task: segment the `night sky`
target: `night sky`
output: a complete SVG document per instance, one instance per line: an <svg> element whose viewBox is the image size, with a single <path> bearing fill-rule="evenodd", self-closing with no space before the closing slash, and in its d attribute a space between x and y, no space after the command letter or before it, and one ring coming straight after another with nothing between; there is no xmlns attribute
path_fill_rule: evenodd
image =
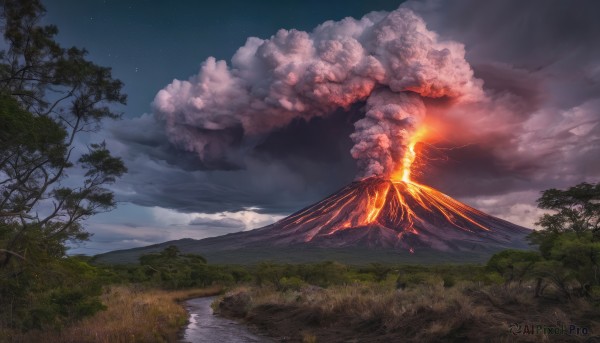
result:
<svg viewBox="0 0 600 343"><path fill-rule="evenodd" d="M267 39L283 28L310 32L326 20L338 21L349 16L358 19L371 11L393 11L402 4L398 1L175 1L52 1L45 1L48 12L44 22L58 25L61 45L86 47L93 62L113 68L113 76L124 81L129 104L121 108L123 120L106 123L99 133L79 139L82 151L89 142L105 139L112 152L124 158L130 172L112 187L120 203L115 211L93 217L86 225L94 235L90 241L76 246L71 252L91 254L187 237L200 238L261 227L318 200L355 179L357 164L350 154L353 124L364 116L364 102L308 120L295 120L261 135L242 139L234 126L228 134L235 138L236 150L225 158L200 158L194 151L173 143L152 104L158 92L176 79L185 80L197 74L207 57L229 61L250 36ZM552 187L567 187L583 181L598 182L600 175L600 50L600 24L595 17L600 7L595 1L411 1L401 5L411 9L442 39L464 43L465 57L490 100L486 105L460 106L439 117L446 129L431 145L422 148L428 158L416 179L479 209L530 228L541 213L534 205L540 191Z"/></svg>

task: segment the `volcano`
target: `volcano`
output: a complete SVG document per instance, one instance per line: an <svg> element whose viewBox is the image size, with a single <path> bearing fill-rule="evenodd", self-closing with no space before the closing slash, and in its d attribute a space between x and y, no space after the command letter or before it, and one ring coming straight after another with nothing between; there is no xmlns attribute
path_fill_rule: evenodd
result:
<svg viewBox="0 0 600 343"><path fill-rule="evenodd" d="M247 251L261 252L263 257L283 251L293 254L301 249L306 255L306 249L315 248L333 250L345 248L353 253L361 247L363 251L391 251L428 254L439 252L463 254L467 252L484 252L488 255L499 250L509 248L528 249L525 237L531 230L489 215L460 202L432 188L410 181L394 181L384 178L373 177L353 182L323 200L305 208L271 225L257 229L198 240L187 239L162 243L148 247L117 251L98 256L100 261L135 261L139 255L160 250L171 244L177 245L182 252L199 253L219 261L242 263L248 256ZM245 250L239 259L221 259L224 254L230 255Z"/></svg>
<svg viewBox="0 0 600 343"><path fill-rule="evenodd" d="M486 214L460 202L432 188L412 182L396 181L374 177L352 183L321 201L303 209L271 225L260 229L231 235L244 235L246 240L239 247L257 244L267 244L273 246L284 246L307 244L322 247L340 247L359 246L414 250L421 248L429 248L445 251L454 251L472 249L473 245L513 246L522 247L524 238L531 230Z"/></svg>

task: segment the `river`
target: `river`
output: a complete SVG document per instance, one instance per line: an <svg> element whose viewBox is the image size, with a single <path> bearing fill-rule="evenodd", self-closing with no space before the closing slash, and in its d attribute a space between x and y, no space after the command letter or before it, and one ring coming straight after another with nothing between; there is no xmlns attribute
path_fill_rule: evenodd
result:
<svg viewBox="0 0 600 343"><path fill-rule="evenodd" d="M182 342L197 343L214 343L218 342L237 343L262 343L273 342L272 340L252 333L243 325L232 320L214 315L210 306L216 297L203 297L189 300L184 303L189 313L189 323L185 329L184 336Z"/></svg>

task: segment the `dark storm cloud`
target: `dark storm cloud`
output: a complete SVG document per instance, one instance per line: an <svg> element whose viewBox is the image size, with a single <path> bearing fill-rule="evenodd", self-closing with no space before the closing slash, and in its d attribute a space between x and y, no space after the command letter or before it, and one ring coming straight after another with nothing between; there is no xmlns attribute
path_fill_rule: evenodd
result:
<svg viewBox="0 0 600 343"><path fill-rule="evenodd" d="M461 41L466 45L467 55L478 62L485 61L507 61L513 65L531 70L541 69L567 58L577 59L576 55L582 56L599 49L595 44L587 46L582 44L597 42L600 29L597 19L597 15L600 5L596 0L578 0L570 1L544 0L520 1L516 0L496 1L458 0L450 2L435 0L433 1L413 1L406 5L416 10L426 21L429 28L437 31L440 35Z"/></svg>
<svg viewBox="0 0 600 343"><path fill-rule="evenodd" d="M257 206L257 212L274 213L289 213L307 205L316 199L328 195L346 183L351 181L356 173L355 163L349 153L352 143L349 136L353 129L353 122L361 118L360 106L355 106L350 114L339 112L327 118L315 118L309 121L297 120L285 127L261 138L254 149L241 156L237 156L237 168L214 168L216 164L226 165L221 161L213 160L213 167L199 161L196 154L182 151L173 147L166 138L163 127L149 115L114 123L109 129L115 139L111 142L113 150L125 158L130 172L118 184L127 190L118 196L120 200L144 206L159 206L185 212L200 212L211 213L225 211L238 211Z"/></svg>
<svg viewBox="0 0 600 343"><path fill-rule="evenodd" d="M433 156L438 155L440 159L427 162L420 178L425 183L457 197L477 195L495 195L500 190L522 187L530 182L528 180L539 167L533 164L520 164L517 169L505 164L490 153L489 147L478 145L471 145L456 149L439 147L434 151L424 151L423 153Z"/></svg>
<svg viewBox="0 0 600 343"><path fill-rule="evenodd" d="M417 13L424 17L429 27L446 37L450 37L464 43L467 50L467 58L476 71L476 75L484 80L486 87L494 86L494 83L503 78L502 73L511 69L520 71L525 80L536 78L546 94L543 102L562 108L570 108L578 105L591 98L596 98L600 93L600 69L598 63L600 55L600 47L597 43L600 33L600 23L597 19L597 13L600 13L600 2L589 0L562 1L552 0L522 1L513 0L499 1L458 0L450 2L438 1L410 2L408 6L417 9ZM511 89L517 85L505 85L505 89ZM495 68L499 75L489 75Z"/></svg>

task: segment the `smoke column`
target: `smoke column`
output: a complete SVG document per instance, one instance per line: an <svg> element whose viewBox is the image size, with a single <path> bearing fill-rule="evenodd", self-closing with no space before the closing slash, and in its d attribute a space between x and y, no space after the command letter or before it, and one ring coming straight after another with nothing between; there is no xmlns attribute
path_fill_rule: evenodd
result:
<svg viewBox="0 0 600 343"><path fill-rule="evenodd" d="M153 104L156 116L163 121L171 142L197 154L204 160L226 155L233 145L232 132L242 132L244 141L253 141L265 134L289 124L295 118L309 119L316 116L325 116L340 108L346 109L354 103L366 100L366 116L355 124L356 130L351 136L354 143L351 153L358 163L361 177L390 175L401 162L407 147L407 141L418 127L426 113L422 99L444 97L462 101L476 100L483 96L481 81L473 78L473 71L464 57L464 45L453 41L441 41L436 33L428 30L424 21L408 9L400 8L391 12L371 12L360 19L346 18L338 22L326 21L311 32L281 29L267 40L250 37L231 59L231 65L210 57L203 63L200 72L186 81L175 80L157 93Z"/></svg>

